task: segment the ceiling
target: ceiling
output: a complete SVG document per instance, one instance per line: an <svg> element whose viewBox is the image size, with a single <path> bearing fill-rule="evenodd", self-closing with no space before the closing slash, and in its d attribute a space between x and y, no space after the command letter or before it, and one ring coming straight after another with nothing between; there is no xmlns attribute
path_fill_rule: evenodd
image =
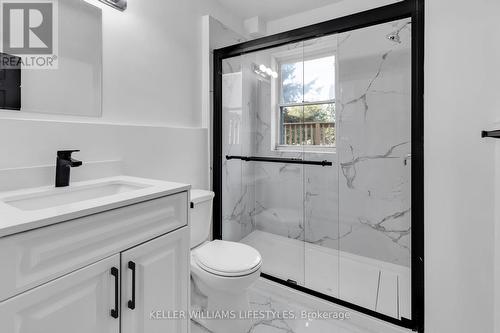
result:
<svg viewBox="0 0 500 333"><path fill-rule="evenodd" d="M340 0L218 0L218 2L235 14L244 19L250 18L256 16L258 16L266 20L272 20L289 16L298 13L342 1Z"/></svg>

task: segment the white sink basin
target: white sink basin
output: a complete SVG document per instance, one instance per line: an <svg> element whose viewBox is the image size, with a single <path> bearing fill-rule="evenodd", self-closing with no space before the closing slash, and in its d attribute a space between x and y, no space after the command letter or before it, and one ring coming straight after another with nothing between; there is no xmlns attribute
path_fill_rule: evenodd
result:
<svg viewBox="0 0 500 333"><path fill-rule="evenodd" d="M72 182L69 187L55 188L53 185L33 188L22 189L6 192L0 192L0 238L6 236L33 229L71 220L90 215L159 198L168 195L184 192L187 205L189 185L150 179L125 176L117 176L80 182Z"/></svg>
<svg viewBox="0 0 500 333"><path fill-rule="evenodd" d="M6 204L22 210L36 210L43 209L70 204L77 202L94 199L145 188L152 185L134 183L121 181L107 182L84 186L57 188L50 189L45 191L3 198L3 200Z"/></svg>

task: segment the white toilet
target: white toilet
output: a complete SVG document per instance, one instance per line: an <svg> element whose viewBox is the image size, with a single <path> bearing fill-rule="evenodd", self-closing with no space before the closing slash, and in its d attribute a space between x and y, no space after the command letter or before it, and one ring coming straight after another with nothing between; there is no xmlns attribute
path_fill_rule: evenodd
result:
<svg viewBox="0 0 500 333"><path fill-rule="evenodd" d="M257 250L247 245L239 243L219 240L209 241L212 212L213 192L198 190L191 190L191 214L190 218L191 228L191 275L196 286L207 298L207 314L220 314L231 312L239 319L203 319L203 325L214 333L232 333L247 332L252 323L249 319L240 319L240 312L244 315L249 309L247 290L260 276L262 261L260 254Z"/></svg>

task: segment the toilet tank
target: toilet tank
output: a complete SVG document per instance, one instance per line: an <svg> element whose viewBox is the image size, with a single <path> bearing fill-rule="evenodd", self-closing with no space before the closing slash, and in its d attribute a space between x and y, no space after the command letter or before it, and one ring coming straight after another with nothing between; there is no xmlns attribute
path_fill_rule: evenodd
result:
<svg viewBox="0 0 500 333"><path fill-rule="evenodd" d="M214 193L210 191L194 189L190 191L190 201L191 199L190 208L191 240L191 248L193 248L208 240L210 233L210 229L212 217L212 210Z"/></svg>

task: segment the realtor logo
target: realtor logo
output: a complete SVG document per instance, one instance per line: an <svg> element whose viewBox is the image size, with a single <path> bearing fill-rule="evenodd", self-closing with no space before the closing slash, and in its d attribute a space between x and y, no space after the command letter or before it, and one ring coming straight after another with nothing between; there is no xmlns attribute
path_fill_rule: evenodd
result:
<svg viewBox="0 0 500 333"><path fill-rule="evenodd" d="M1 14L0 16L2 20L1 29L1 41L2 53L19 57L20 61L25 68L34 68L55 69L57 65L56 57L57 45L57 0L0 0Z"/></svg>
<svg viewBox="0 0 500 333"><path fill-rule="evenodd" d="M53 16L53 3L4 3L3 6L3 49L5 53L14 54L52 54L53 36L52 26Z"/></svg>

